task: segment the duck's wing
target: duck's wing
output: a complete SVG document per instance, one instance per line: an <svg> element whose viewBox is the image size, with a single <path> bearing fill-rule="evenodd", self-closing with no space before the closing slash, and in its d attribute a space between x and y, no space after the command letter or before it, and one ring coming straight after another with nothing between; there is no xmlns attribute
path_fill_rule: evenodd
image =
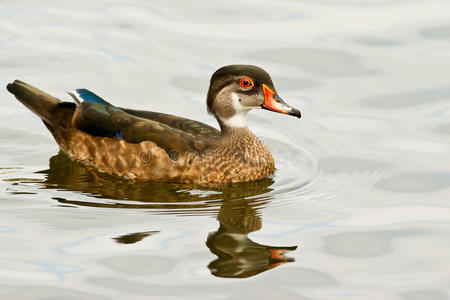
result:
<svg viewBox="0 0 450 300"><path fill-rule="evenodd" d="M143 141L152 141L165 150L169 154L190 151L196 151L200 152L209 148L218 140L220 133L210 126L191 120L165 114L132 110L119 108L109 103L93 93L85 89L78 89L70 93L77 103L77 109L73 117L72 123L75 127L88 133L97 136L116 137L121 138L130 143L139 143Z"/></svg>
<svg viewBox="0 0 450 300"><path fill-rule="evenodd" d="M190 119L184 118L177 116L158 112L137 110L130 109L124 108L119 108L132 115L166 124L171 127L176 128L192 135L203 138L210 138L214 139L220 137L220 131L213 127L203 123Z"/></svg>

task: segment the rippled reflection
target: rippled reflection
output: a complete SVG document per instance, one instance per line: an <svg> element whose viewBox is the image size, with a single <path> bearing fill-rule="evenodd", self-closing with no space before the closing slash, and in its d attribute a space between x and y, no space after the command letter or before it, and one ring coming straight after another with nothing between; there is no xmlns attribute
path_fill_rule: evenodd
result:
<svg viewBox="0 0 450 300"><path fill-rule="evenodd" d="M147 231L145 232L137 232L119 236L113 239L116 241L116 242L124 244L133 244L138 242L148 237L157 233L159 233L159 231Z"/></svg>
<svg viewBox="0 0 450 300"><path fill-rule="evenodd" d="M46 180L41 184L50 189L61 189L80 192L89 196L86 200L72 200L59 197L54 199L63 204L117 208L135 208L150 209L154 213L195 215L204 214L217 216L220 226L218 230L209 234L206 245L218 258L211 262L208 266L213 275L221 277L233 277L242 278L252 276L273 268L283 263L295 261L283 255L287 252L295 250L298 246L274 246L258 244L248 237L249 233L260 230L262 225L261 210L271 199L270 193L274 182L271 178L254 182L218 187L207 189L190 185L152 183L128 181L96 172L95 170L70 160L65 154L61 153L50 158L50 169L39 172L46 174ZM127 234L114 238L116 242L124 244L133 244L160 232L156 231L146 231Z"/></svg>
<svg viewBox="0 0 450 300"><path fill-rule="evenodd" d="M214 276L225 277L243 278L253 276L262 272L273 268L283 263L295 261L294 259L283 256L287 251L295 250L298 246L272 246L259 244L251 240L247 235L251 232L258 231L262 225L261 219L258 215L258 211L252 207L252 200L239 200L235 201L224 201L217 216L220 223L219 229L215 232L209 234L206 244L211 251L219 257L208 265L209 269Z"/></svg>

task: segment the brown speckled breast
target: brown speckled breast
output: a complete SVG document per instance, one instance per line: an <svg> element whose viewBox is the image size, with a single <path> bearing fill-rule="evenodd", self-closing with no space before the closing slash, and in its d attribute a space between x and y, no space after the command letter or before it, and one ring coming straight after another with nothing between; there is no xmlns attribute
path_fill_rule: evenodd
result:
<svg viewBox="0 0 450 300"><path fill-rule="evenodd" d="M194 151L189 151L179 154L176 160L171 159L166 151L151 141L146 141L139 143L129 143L119 138L99 137L90 135L72 127L60 129L53 133L61 149L73 159L94 167L102 172L126 178L149 181L190 183L199 184L242 182L265 178L275 171L273 156L257 137L247 129L234 129L222 135L220 141L201 153Z"/></svg>

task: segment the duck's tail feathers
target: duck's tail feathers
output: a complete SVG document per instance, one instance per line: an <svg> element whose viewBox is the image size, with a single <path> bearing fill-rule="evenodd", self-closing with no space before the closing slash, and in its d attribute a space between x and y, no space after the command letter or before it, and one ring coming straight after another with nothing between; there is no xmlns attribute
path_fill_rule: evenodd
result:
<svg viewBox="0 0 450 300"><path fill-rule="evenodd" d="M8 91L15 95L15 96L19 101L36 114L43 120L51 124L52 122L52 113L61 101L54 97L24 82L16 80L14 82L7 85Z"/></svg>
<svg viewBox="0 0 450 300"><path fill-rule="evenodd" d="M65 106L69 103L62 102L58 99L26 83L19 80L15 80L14 82L7 85L8 91L15 95L15 96L19 101L36 114L47 124L52 125L58 125L54 122L61 122L60 118L58 118L61 106Z"/></svg>

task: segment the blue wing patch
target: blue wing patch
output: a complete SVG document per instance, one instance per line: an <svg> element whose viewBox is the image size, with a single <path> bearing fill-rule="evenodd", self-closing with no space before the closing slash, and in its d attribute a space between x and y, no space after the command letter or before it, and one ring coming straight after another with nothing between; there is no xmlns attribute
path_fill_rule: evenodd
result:
<svg viewBox="0 0 450 300"><path fill-rule="evenodd" d="M97 95L90 91L86 89L76 89L72 92L75 97L79 100L90 102L101 103L107 103L107 102Z"/></svg>
<svg viewBox="0 0 450 300"><path fill-rule="evenodd" d="M115 132L115 136L119 138L123 138L123 131L122 130L118 130Z"/></svg>

